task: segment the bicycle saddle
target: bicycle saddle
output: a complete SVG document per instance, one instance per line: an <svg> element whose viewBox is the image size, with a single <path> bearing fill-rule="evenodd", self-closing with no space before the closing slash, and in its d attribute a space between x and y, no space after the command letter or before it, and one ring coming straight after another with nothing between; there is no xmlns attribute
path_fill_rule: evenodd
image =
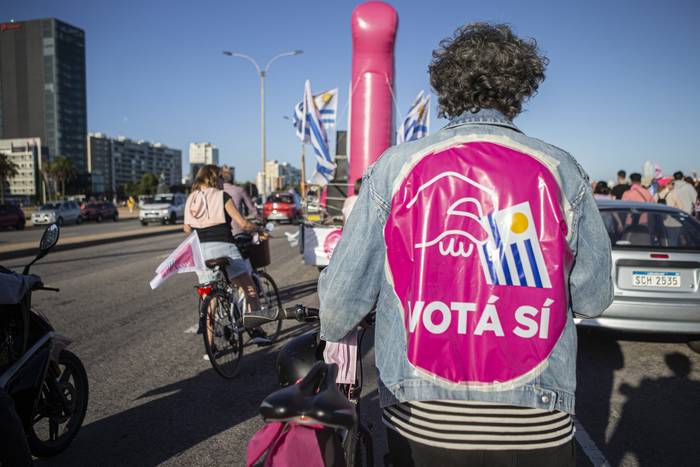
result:
<svg viewBox="0 0 700 467"><path fill-rule="evenodd" d="M268 422L282 422L293 421L299 423L319 423L327 427L351 429L356 424L357 416L354 405L340 392L336 384L336 380L338 369L337 365L318 361L300 382L274 392L264 399L260 407L260 412L264 420Z"/></svg>
<svg viewBox="0 0 700 467"><path fill-rule="evenodd" d="M210 259L205 261L205 265L209 268L214 268L218 266L223 267L227 266L229 262L229 258L227 257L220 257L222 258Z"/></svg>

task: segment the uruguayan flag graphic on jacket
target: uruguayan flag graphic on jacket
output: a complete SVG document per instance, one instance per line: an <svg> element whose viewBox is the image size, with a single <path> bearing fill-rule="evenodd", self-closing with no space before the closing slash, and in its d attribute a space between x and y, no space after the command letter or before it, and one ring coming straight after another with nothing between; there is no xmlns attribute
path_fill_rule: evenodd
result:
<svg viewBox="0 0 700 467"><path fill-rule="evenodd" d="M479 248L479 254L487 283L491 285L505 285L544 288L551 288L548 272L539 243L529 203L525 202L489 214L482 219L483 226L489 233L489 240Z"/></svg>

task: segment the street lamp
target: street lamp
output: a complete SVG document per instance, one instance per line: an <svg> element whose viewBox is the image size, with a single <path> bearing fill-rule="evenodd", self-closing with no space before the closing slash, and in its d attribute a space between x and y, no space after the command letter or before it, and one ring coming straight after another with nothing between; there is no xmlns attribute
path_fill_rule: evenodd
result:
<svg viewBox="0 0 700 467"><path fill-rule="evenodd" d="M267 193L266 160L266 147L265 124L265 78L272 63L278 59L287 56L301 55L304 52L301 50L295 50L278 54L268 61L264 68L261 68L253 58L245 54L229 51L223 51L223 55L242 58L253 64L260 79L261 111L261 155L262 163L263 185L262 190L263 200L265 200Z"/></svg>

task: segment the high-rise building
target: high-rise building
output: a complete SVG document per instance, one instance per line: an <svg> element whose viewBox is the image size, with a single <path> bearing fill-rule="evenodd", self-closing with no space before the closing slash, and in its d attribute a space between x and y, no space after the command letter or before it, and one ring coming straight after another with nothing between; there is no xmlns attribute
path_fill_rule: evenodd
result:
<svg viewBox="0 0 700 467"><path fill-rule="evenodd" d="M86 153L87 117L86 94L85 36L83 30L54 18L0 24L0 139L29 138L39 138L48 149L50 159L62 154L71 159L79 174L87 173Z"/></svg>
<svg viewBox="0 0 700 467"><path fill-rule="evenodd" d="M122 136L113 139L102 133L91 133L88 137L89 156L88 164L93 182L93 192L97 193L110 192L115 193L122 189L129 183L137 183L145 173L152 173L169 186L181 184L182 175L182 152L177 149L170 148L160 143L152 143L145 141L135 141Z"/></svg>
<svg viewBox="0 0 700 467"><path fill-rule="evenodd" d="M301 170L293 166L286 162L281 163L276 160L266 161L266 180L263 180L263 174L259 172L256 178L256 185L260 191L264 185L266 193L283 190L297 185L301 179Z"/></svg>
<svg viewBox="0 0 700 467"><path fill-rule="evenodd" d="M102 133L89 133L87 141L87 161L91 182L91 191L94 193L115 193L116 191L112 150L112 139Z"/></svg>
<svg viewBox="0 0 700 467"><path fill-rule="evenodd" d="M4 182L5 199L11 197L29 201L32 197L37 201L44 202L46 193L42 181L42 164L45 160L47 150L39 138L20 138L16 139L0 139L0 154L5 154L17 169L17 175Z"/></svg>
<svg viewBox="0 0 700 467"><path fill-rule="evenodd" d="M219 165L219 152L218 148L208 142L201 142L199 143L190 143L189 148L190 179L194 179L198 171L202 166L210 164Z"/></svg>

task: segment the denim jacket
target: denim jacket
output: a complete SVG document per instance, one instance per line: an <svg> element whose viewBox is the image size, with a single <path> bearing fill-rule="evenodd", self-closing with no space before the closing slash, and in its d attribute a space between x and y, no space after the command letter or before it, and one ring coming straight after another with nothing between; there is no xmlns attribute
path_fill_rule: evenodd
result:
<svg viewBox="0 0 700 467"><path fill-rule="evenodd" d="M593 198L588 177L573 157L563 150L525 135L499 111L486 109L475 113L467 113L453 120L443 129L425 138L389 148L366 172L361 191L328 267L322 272L319 283L321 334L324 340L337 341L353 330L369 311L376 309L375 340L376 365L379 377L380 405L384 407L405 401L436 400L470 400L562 411L573 414L575 405L577 337L573 317L592 318L602 313L613 300L610 242ZM556 335L537 369L506 385L452 384L422 371L409 361L410 348L404 307L396 292L388 264L386 232L397 184L418 155L465 141L495 141L505 147L519 148L524 154L538 154L541 160L547 162L547 171L558 189L564 218L562 224L566 234L562 242L572 260L563 271L561 293L569 307L562 308L560 334ZM518 180L521 175L513 172L513 180ZM490 356L475 356L485 361ZM457 354L470 349L457 349Z"/></svg>

